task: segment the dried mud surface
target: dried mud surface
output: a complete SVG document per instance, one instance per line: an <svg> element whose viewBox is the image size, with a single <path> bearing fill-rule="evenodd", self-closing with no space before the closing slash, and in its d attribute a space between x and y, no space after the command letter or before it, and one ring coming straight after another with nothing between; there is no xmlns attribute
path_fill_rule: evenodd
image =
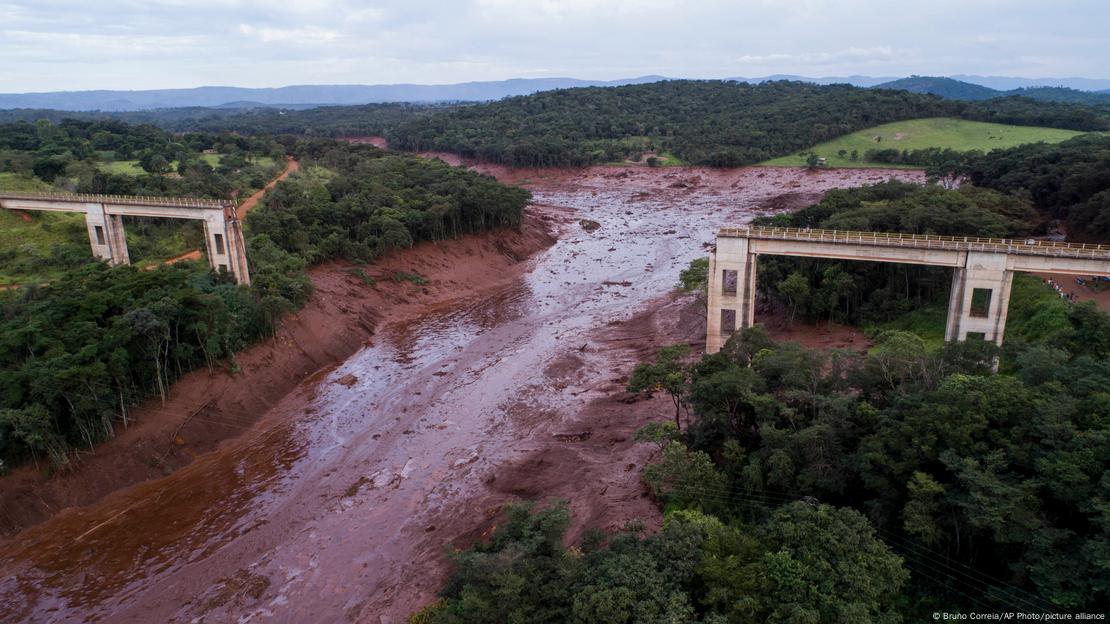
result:
<svg viewBox="0 0 1110 624"><path fill-rule="evenodd" d="M524 261L500 264L461 254L439 260L441 272L411 264L425 258L416 250L395 268L432 276L428 294L403 283L377 304L367 303L366 289L342 266L317 267L312 274L321 292L290 326L290 339L305 356L283 360L279 339L239 358L246 372L275 370L273 382L261 371L248 382L227 377L225 389L187 380L173 389L194 406L233 391L244 400L258 393L240 434L206 450L174 473L119 490L92 505L63 512L0 543L0 619L6 621L239 622L399 622L432 599L447 571L446 552L489 532L503 503L521 498L565 498L575 514L572 538L588 527L615 528L636 517L657 526L659 513L645 497L638 473L655 447L631 442L631 433L648 420L672 417L667 398L644 399L622 392L631 367L662 345L683 341L701 348L705 314L698 301L672 293L679 269L705 253L718 227L816 198L829 189L894 178L921 181L920 172L903 171L596 167L579 170L514 170L479 164L480 169L534 191L531 223L558 224L558 241L527 258L529 245L505 255L494 235L481 241L497 257ZM286 375L301 381L292 392L267 394ZM167 447L171 429L151 439ZM586 231L578 220L595 220L601 227Z"/></svg>

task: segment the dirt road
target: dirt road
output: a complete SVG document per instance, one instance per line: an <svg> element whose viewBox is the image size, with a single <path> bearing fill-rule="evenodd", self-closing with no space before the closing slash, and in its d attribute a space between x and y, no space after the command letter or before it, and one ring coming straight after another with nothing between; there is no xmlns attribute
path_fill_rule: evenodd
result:
<svg viewBox="0 0 1110 624"><path fill-rule="evenodd" d="M629 433L647 419L670 417L667 400L632 403L620 391L634 362L674 339L697 343L701 330L698 305L669 294L682 267L705 251L719 225L743 223L784 196L816 198L830 188L895 177L918 180L918 172L666 169L596 167L573 172L487 169L505 179L527 185L535 194L534 212L564 222L558 242L531 260L530 271L496 291L458 299L386 328L338 368L311 379L272 406L255 427L167 477L122 490L89 507L59 515L0 544L0 618L5 621L222 622L398 622L432 598L446 571L445 549L463 545L488 528L499 503L518 497L562 496L570 500L578 525L613 527L634 516L658 521L638 482L638 470L650 456L651 446L631 444ZM600 229L588 232L577 224L579 217L600 222Z"/></svg>
<svg viewBox="0 0 1110 624"><path fill-rule="evenodd" d="M299 162L295 160L292 156L288 156L285 169L275 178L266 184L264 188L251 195L236 208L236 217L241 221L245 219L249 211L252 210L268 191L275 187L277 183L285 179L300 168Z"/></svg>

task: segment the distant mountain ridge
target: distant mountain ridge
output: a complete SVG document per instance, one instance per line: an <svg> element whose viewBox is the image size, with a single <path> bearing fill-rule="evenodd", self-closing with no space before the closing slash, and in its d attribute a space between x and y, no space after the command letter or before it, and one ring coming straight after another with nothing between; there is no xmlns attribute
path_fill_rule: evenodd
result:
<svg viewBox="0 0 1110 624"><path fill-rule="evenodd" d="M225 108L273 108L302 109L322 106L404 102L425 103L440 102L487 101L557 89L598 86L603 87L638 84L674 79L665 76L650 75L633 78L610 80L585 80L573 78L528 78L435 85L407 84L349 85L295 85L273 88L253 88L212 86L178 89L141 90L103 90L0 94L0 109L39 109L117 112L192 107ZM966 76L939 78L912 76L908 78L863 76L859 75L816 77L777 74L763 77L733 77L722 79L748 83L787 80L820 84L849 84L859 87L896 88L921 93L932 93L954 99L980 99L1017 94L1036 98L1080 102L1083 98L1070 91L1089 95L1100 89L1099 96L1110 94L1110 80L1080 78L1048 79Z"/></svg>
<svg viewBox="0 0 1110 624"><path fill-rule="evenodd" d="M946 77L913 76L875 85L873 88L880 88L902 90L922 94L929 94L956 100L980 101L1000 97L1019 96L1044 101L1097 105L1110 105L1110 92L1094 92L1059 86L1040 86L1022 87L1003 91L981 85Z"/></svg>
<svg viewBox="0 0 1110 624"><path fill-rule="evenodd" d="M984 100L1001 96L1002 92L991 88L945 77L910 76L909 77L874 85L874 88L880 88L902 90L916 93L936 95L950 99L965 100Z"/></svg>
<svg viewBox="0 0 1110 624"><path fill-rule="evenodd" d="M200 106L205 107L226 107L235 102L268 107L301 108L328 105L346 105L397 102L486 101L556 89L593 86L616 86L654 82L666 79L660 76L643 76L634 78L605 81L594 81L565 78L512 79L501 81L471 82L442 85L396 84L382 85L297 85L273 88L216 87L212 86L183 89L128 91L107 90L13 94L0 94L0 109L27 108L81 111L104 111L111 112Z"/></svg>

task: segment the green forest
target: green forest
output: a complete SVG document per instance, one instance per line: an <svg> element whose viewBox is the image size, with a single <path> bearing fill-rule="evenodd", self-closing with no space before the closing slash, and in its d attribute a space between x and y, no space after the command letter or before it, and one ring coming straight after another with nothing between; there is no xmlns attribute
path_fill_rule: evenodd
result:
<svg viewBox="0 0 1110 624"><path fill-rule="evenodd" d="M299 158L307 170L283 182L246 220L246 241L253 286L239 287L226 275L213 273L203 261L155 266L149 271L135 266L110 267L91 258L86 240L72 248L42 252L55 266L49 284L26 283L22 288L0 292L0 468L40 458L56 469L68 465L76 448L91 447L128 423L128 407L151 395L164 395L172 381L198 367L223 368L235 373L234 353L273 331L283 314L304 304L313 290L304 269L321 260L343 257L364 263L393 248L519 223L529 193L499 184L491 178L434 161L326 140L285 141L199 134L176 136L149 126L135 127L112 122L65 122L60 126L44 122L0 127L0 163L16 176L36 180L40 188L112 193L175 194L218 198L263 185L250 163L265 152L273 163L287 151ZM140 175L107 173L95 165L118 158L154 161L150 171ZM214 169L199 155L211 145L219 151L221 164ZM3 263L21 262L28 249L4 250ZM163 163L177 163L174 173Z"/></svg>
<svg viewBox="0 0 1110 624"><path fill-rule="evenodd" d="M846 134L893 121L932 117L958 117L972 120L1088 131L1110 129L1110 112L1092 107L1009 98L980 102L958 102L896 90L862 89L844 85L818 86L806 83L772 82L756 85L718 81L668 81L612 88L586 88L544 92L481 105L463 107L406 121L385 134L398 149L447 151L514 166L577 166L622 160L649 151L667 151L692 164L715 166L740 166L790 154Z"/></svg>
<svg viewBox="0 0 1110 624"><path fill-rule="evenodd" d="M990 373L991 344L963 343L930 353L917 335L888 331L870 354L810 351L792 343L773 343L759 327L735 335L722 352L692 361L674 355L688 350L684 345L664 349L655 362L637 366L630 387L663 385L679 397L687 416L682 431L672 424L651 424L637 435L660 446L660 456L641 476L666 514L661 533L646 536L636 524L615 535L592 534L568 549L561 541L569 519L565 508L556 503L542 509L512 508L492 539L454 555L455 568L438 601L414 622L916 622L927 612L1104 612L1110 575L1108 472L1110 460L1110 318L1086 304L1063 312L1077 334L1104 338L1073 352L1056 340L1015 342L1006 349L1002 374Z"/></svg>
<svg viewBox="0 0 1110 624"><path fill-rule="evenodd" d="M1028 197L1039 209L1052 218L1064 220L1069 239L1090 242L1110 243L1110 135L1092 135L1078 137L1055 145L1031 144L971 157L964 163L949 168L959 175L965 176L975 185Z"/></svg>
<svg viewBox="0 0 1110 624"><path fill-rule="evenodd" d="M1058 143L1034 143L988 152L929 148L911 150L877 149L865 154L867 160L886 163L911 165L925 167L930 176L936 178L964 179L979 187L998 190L1032 203L1048 219L1059 220L1065 224L1069 239L1090 242L1110 243L1110 134L1091 134L1077 137Z"/></svg>
<svg viewBox="0 0 1110 624"><path fill-rule="evenodd" d="M439 160L386 152L369 145L349 145L328 140L301 141L290 147L307 171L279 184L265 199L265 209L248 214L247 229L250 234L264 235L281 248L310 264L338 256L357 261L367 261L392 248L411 246L414 241L443 239L502 226L518 225L531 194L522 189L504 186L489 176L450 166Z"/></svg>
<svg viewBox="0 0 1110 624"><path fill-rule="evenodd" d="M1074 102L1047 101L1016 95L981 101L958 101L901 90L781 81L752 84L727 81L669 80L646 84L554 90L487 103L420 104L372 104L357 106L325 106L301 110L266 108L190 108L110 113L27 110L0 111L0 122L19 122L80 120L84 123L126 122L186 133L234 133L249 136L295 135L313 137L386 136L394 149L414 151L446 151L512 166L576 166L636 159L649 152L674 154L681 162L713 166L739 166L790 155L853 132L895 121L941 117L1089 132L1110 130L1110 108Z"/></svg>
<svg viewBox="0 0 1110 624"><path fill-rule="evenodd" d="M346 106L341 105L291 109L260 106L254 107L227 107L223 108L191 107L137 111L101 112L53 110L49 109L14 109L0 110L0 124L46 120L55 124L71 119L87 122L117 121L133 126L148 125L176 133L234 133L244 135L294 135L314 137L343 137L380 135L403 122L469 104L435 104L382 103Z"/></svg>

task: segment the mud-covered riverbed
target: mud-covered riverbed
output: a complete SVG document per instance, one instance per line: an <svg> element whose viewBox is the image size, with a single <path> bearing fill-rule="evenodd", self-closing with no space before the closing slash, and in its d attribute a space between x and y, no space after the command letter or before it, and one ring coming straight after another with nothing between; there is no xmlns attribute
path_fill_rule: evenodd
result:
<svg viewBox="0 0 1110 624"><path fill-rule="evenodd" d="M458 299L381 329L374 341L331 372L305 384L272 407L255 428L164 478L136 485L76 513L64 513L0 544L0 616L5 621L223 622L228 621L400 621L431 598L446 572L445 550L480 535L500 502L517 497L568 497L578 520L607 526L656 513L642 495L636 474L652 450L626 439L642 419L668 416L667 403L614 403L633 362L661 343L698 339L697 309L669 295L682 267L705 252L719 225L744 223L759 211L797 206L833 188L897 177L919 181L920 172L859 170L808 171L771 168L724 170L597 167L578 171L485 170L535 193L534 218L543 215L563 222L557 243L531 260L529 271L496 292ZM596 231L580 227L579 218L598 222Z"/></svg>

